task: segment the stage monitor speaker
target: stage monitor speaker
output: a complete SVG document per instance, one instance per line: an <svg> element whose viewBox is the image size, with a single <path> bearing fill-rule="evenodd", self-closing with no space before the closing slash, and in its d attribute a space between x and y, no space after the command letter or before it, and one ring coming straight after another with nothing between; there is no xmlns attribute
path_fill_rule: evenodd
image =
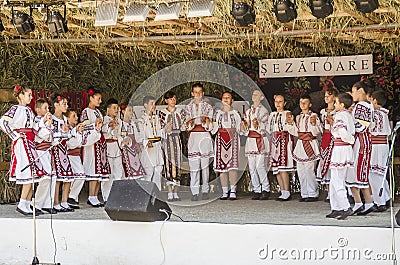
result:
<svg viewBox="0 0 400 265"><path fill-rule="evenodd" d="M160 221L166 219L167 215L159 210L164 210L172 212L170 208L166 202L160 200L160 192L153 182L142 180L119 180L113 182L109 197L105 206L105 210L110 218L113 220L126 221Z"/></svg>

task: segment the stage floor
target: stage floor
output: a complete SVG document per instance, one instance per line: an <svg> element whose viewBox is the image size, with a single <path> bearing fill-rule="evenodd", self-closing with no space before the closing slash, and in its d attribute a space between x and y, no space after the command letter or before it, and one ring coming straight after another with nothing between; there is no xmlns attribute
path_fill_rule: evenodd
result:
<svg viewBox="0 0 400 265"><path fill-rule="evenodd" d="M238 224L250 224L311 225L342 226L357 227L391 227L390 214L390 209L382 213L372 213L366 216L350 216L347 220L341 221L324 217L330 212L330 208L329 204L321 200L316 202L298 202L299 194L294 194L291 201L283 202L274 201L277 195L272 195L270 200L262 201L255 201L251 200L251 195L245 194L239 194L237 201L222 201L216 198L205 201L192 202L188 198L178 202L168 203L174 214L178 215L186 222L221 223ZM52 216L53 219L90 220L97 220L110 219L103 208L94 208L86 204L85 198L81 198L80 203L81 208L71 213L59 213ZM21 218L28 219L32 217L25 217L15 211L17 205L0 205L0 218ZM38 219L49 219L51 214L45 214L38 217ZM179 218L172 216L169 222L180 222ZM395 203L394 214L400 209L399 203ZM321 194L320 198L325 198L325 194Z"/></svg>

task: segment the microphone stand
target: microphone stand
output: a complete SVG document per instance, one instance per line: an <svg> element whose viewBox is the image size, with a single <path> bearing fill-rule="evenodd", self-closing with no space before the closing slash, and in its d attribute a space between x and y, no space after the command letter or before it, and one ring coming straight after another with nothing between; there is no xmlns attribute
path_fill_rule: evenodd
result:
<svg viewBox="0 0 400 265"><path fill-rule="evenodd" d="M38 258L37 255L37 240L36 219L36 214L35 193L35 184L33 174L32 177L32 193L33 213L33 243L34 253L33 259L31 264L33 265L46 264L52 264L59 265L62 263L40 263ZM35 170L34 164L38 161L46 154L61 143L63 139L69 140L70 138L71 137L65 138L59 137L61 138L55 137L59 139L55 144L53 144L39 156L30 163L24 167L21 171L22 172L31 167L32 167L32 170Z"/></svg>

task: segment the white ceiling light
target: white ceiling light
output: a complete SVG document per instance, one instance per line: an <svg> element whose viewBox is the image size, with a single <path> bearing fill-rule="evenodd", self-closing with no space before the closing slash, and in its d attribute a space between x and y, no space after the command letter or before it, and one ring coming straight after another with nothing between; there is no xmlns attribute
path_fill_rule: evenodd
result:
<svg viewBox="0 0 400 265"><path fill-rule="evenodd" d="M170 20L179 19L179 15L182 8L182 4L180 2L176 2L171 4L162 3L158 6L155 19L153 20L157 21L166 20Z"/></svg>
<svg viewBox="0 0 400 265"><path fill-rule="evenodd" d="M214 0L195 0L190 2L190 5L187 16L188 18L195 17L199 17L212 16L216 4Z"/></svg>
<svg viewBox="0 0 400 265"><path fill-rule="evenodd" d="M124 22L130 22L141 21L145 21L149 13L150 9L150 7L146 4L130 4L126 11L123 21Z"/></svg>
<svg viewBox="0 0 400 265"><path fill-rule="evenodd" d="M118 13L119 7L119 0L114 0L116 1L102 1L98 5L96 0L96 16L94 26L113 26L117 24Z"/></svg>

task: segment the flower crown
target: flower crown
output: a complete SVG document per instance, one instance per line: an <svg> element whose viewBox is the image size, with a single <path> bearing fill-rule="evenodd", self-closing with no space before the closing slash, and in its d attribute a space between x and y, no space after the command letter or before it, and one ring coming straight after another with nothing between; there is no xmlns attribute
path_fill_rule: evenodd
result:
<svg viewBox="0 0 400 265"><path fill-rule="evenodd" d="M59 95L58 97L57 95L57 100L58 102L62 101L62 97Z"/></svg>
<svg viewBox="0 0 400 265"><path fill-rule="evenodd" d="M17 93L22 89L22 86L20 85L16 86L15 85L14 92Z"/></svg>
<svg viewBox="0 0 400 265"><path fill-rule="evenodd" d="M94 90L93 89L89 89L88 91L88 95L92 96L93 94L94 96Z"/></svg>
<svg viewBox="0 0 400 265"><path fill-rule="evenodd" d="M126 105L122 105L120 106L121 110L125 110L126 109Z"/></svg>

